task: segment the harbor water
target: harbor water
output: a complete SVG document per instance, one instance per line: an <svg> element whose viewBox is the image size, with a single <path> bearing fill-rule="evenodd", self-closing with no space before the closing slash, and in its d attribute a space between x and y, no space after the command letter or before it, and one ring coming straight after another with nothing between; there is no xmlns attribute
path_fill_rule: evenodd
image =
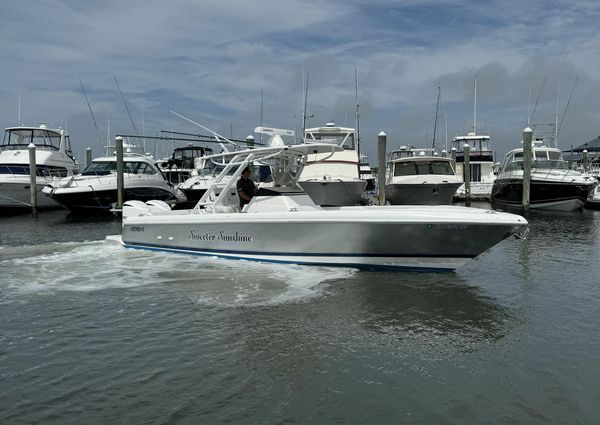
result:
<svg viewBox="0 0 600 425"><path fill-rule="evenodd" d="M29 214L0 218L0 424L492 424L597 424L600 417L600 212L527 215L531 229L526 240L508 239L453 273L439 274L359 271L350 269L265 264L176 254L130 250L103 242L106 235L120 233L120 223L113 219L75 219L63 211L42 212L35 220Z"/></svg>

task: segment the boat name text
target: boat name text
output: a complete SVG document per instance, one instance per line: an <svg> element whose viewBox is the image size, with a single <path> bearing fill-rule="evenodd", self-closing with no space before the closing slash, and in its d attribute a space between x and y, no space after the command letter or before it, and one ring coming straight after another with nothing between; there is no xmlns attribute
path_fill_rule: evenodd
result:
<svg viewBox="0 0 600 425"><path fill-rule="evenodd" d="M144 232L144 227L142 226L131 226L130 229L131 232Z"/></svg>
<svg viewBox="0 0 600 425"><path fill-rule="evenodd" d="M189 235L189 239L199 241L210 241L233 242L253 242L253 236L237 231L234 233L227 233L223 230L219 230L218 233L201 232L191 229Z"/></svg>
<svg viewBox="0 0 600 425"><path fill-rule="evenodd" d="M448 223L443 223L439 224L429 224L428 227L429 229L440 230L464 230L467 228L467 224Z"/></svg>

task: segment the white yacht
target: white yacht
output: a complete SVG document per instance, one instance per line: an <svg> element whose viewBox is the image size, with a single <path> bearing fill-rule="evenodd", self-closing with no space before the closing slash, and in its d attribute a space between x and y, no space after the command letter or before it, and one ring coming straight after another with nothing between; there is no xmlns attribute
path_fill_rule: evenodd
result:
<svg viewBox="0 0 600 425"><path fill-rule="evenodd" d="M317 205L328 206L342 206L355 205L361 203L365 196L367 181L360 178L359 169L359 158L356 148L356 133L354 128L339 127L332 123L327 123L325 127L307 128L304 135L306 143L324 143L342 147L343 150L321 154L310 154L300 176L299 185L313 200Z"/></svg>
<svg viewBox="0 0 600 425"><path fill-rule="evenodd" d="M367 183L365 190L368 191L373 191L375 188L375 183L376 177L373 173L373 171L369 163L369 157L365 154L361 153L359 159L360 167L359 171L359 175L360 179L365 180Z"/></svg>
<svg viewBox="0 0 600 425"><path fill-rule="evenodd" d="M561 151L557 148L543 146L543 140L534 140L533 145L533 159L531 173L530 196L530 208L563 211L573 211L583 208L584 204L589 197L597 182L594 178L570 169L567 163L563 158ZM492 202L499 206L522 208L523 184L523 147L509 151L506 155L500 171L493 185L492 196Z"/></svg>
<svg viewBox="0 0 600 425"><path fill-rule="evenodd" d="M110 213L117 201L117 157L113 155L96 158L84 170L81 175L73 176L52 182L42 190L59 204L74 213L89 215ZM144 154L140 146L129 144L124 144L124 200L139 200L143 201L156 199L174 203L183 199L182 195L167 181L155 163L152 157ZM115 147L106 147L110 150Z"/></svg>
<svg viewBox="0 0 600 425"><path fill-rule="evenodd" d="M470 132L464 136L457 136L452 139L451 147L456 149L456 174L463 182L456 192L455 196L460 199L464 199L466 195L464 181L464 168L465 156L464 147L467 143L469 147L470 177L470 198L473 200L490 200L493 184L496 177L493 151L490 148L490 136L478 134L474 132Z"/></svg>
<svg viewBox="0 0 600 425"><path fill-rule="evenodd" d="M298 180L308 156L324 156L333 152L341 152L342 148L335 144L312 143L297 145L269 147L227 153L223 170L195 207L189 210L174 210L161 201L129 201L124 204L122 236L115 238L126 247L257 261L367 268L382 268L418 271L451 271L513 234L526 232L528 222L521 216L488 210L453 206L365 206L321 207L298 188ZM273 166L273 180L268 188L260 187L257 195L241 211L235 184L243 169L256 162L279 161L279 166ZM221 154L205 158L221 162L225 156Z"/></svg>
<svg viewBox="0 0 600 425"><path fill-rule="evenodd" d="M44 124L37 127L20 126L6 128L4 138L0 150L0 209L31 208L30 175L28 146L33 143L36 148L36 168L37 204L38 208L56 208L60 207L55 201L41 193L43 187L55 179L71 176L78 170L72 152L69 136L65 130L59 129L49 129Z"/></svg>
<svg viewBox="0 0 600 425"><path fill-rule="evenodd" d="M386 201L388 201L393 205L449 205L452 201L454 194L462 182L457 175L453 166L453 161L449 158L441 156L432 148L418 149L401 145L400 149L391 152L387 164L385 190Z"/></svg>
<svg viewBox="0 0 600 425"><path fill-rule="evenodd" d="M496 177L496 170L494 160L494 154L490 147L490 135L477 134L477 77L474 80L474 96L473 119L472 131L468 132L466 136L457 136L452 139L451 148L456 149L456 173L463 182L456 192L455 196L460 199L464 199L466 196L464 181L465 174L464 167L465 157L464 147L467 143L469 147L470 177L470 198L474 200L490 200L493 184Z"/></svg>

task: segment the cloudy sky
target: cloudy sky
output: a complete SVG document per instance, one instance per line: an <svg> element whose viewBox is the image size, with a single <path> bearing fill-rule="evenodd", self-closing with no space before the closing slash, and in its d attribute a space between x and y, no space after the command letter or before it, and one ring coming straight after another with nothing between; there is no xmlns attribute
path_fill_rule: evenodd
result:
<svg viewBox="0 0 600 425"><path fill-rule="evenodd" d="M301 128L304 80L308 74L307 111L311 127L331 121L354 127L355 101L355 69L357 73L362 148L375 162L378 131L387 132L389 150L403 144L431 145L438 87L442 89L437 138L440 148L456 134L464 134L473 124L473 87L477 76L477 129L491 134L498 156L519 144L532 104L540 97L532 122L554 123L559 105L559 147L566 149L600 136L600 2L593 0L470 1L466 0L166 0L24 0L2 3L0 34L0 122L5 127L17 124L21 97L21 121L25 126L45 122L67 126L80 159L86 146L91 146L96 157L103 152L109 115L111 135L135 133L115 82L116 76L138 131L155 136L161 129L198 133L198 129L168 111L175 111L225 135L244 139L260 123L262 91L264 125L282 128ZM100 133L95 128L80 84L82 78ZM576 79L578 77L568 109L564 112Z"/></svg>

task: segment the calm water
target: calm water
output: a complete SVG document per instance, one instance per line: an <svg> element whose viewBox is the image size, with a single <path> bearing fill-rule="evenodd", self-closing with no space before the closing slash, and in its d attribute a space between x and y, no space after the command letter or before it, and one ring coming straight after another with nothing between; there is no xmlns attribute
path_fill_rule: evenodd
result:
<svg viewBox="0 0 600 425"><path fill-rule="evenodd" d="M60 210L38 216L0 217L0 424L367 424L597 424L600 419L600 253L600 213L588 211L569 215L530 215L531 231L526 241L509 239L453 274L377 273L343 269L272 265L131 250L104 244L104 235L120 233L118 221L74 220Z"/></svg>

